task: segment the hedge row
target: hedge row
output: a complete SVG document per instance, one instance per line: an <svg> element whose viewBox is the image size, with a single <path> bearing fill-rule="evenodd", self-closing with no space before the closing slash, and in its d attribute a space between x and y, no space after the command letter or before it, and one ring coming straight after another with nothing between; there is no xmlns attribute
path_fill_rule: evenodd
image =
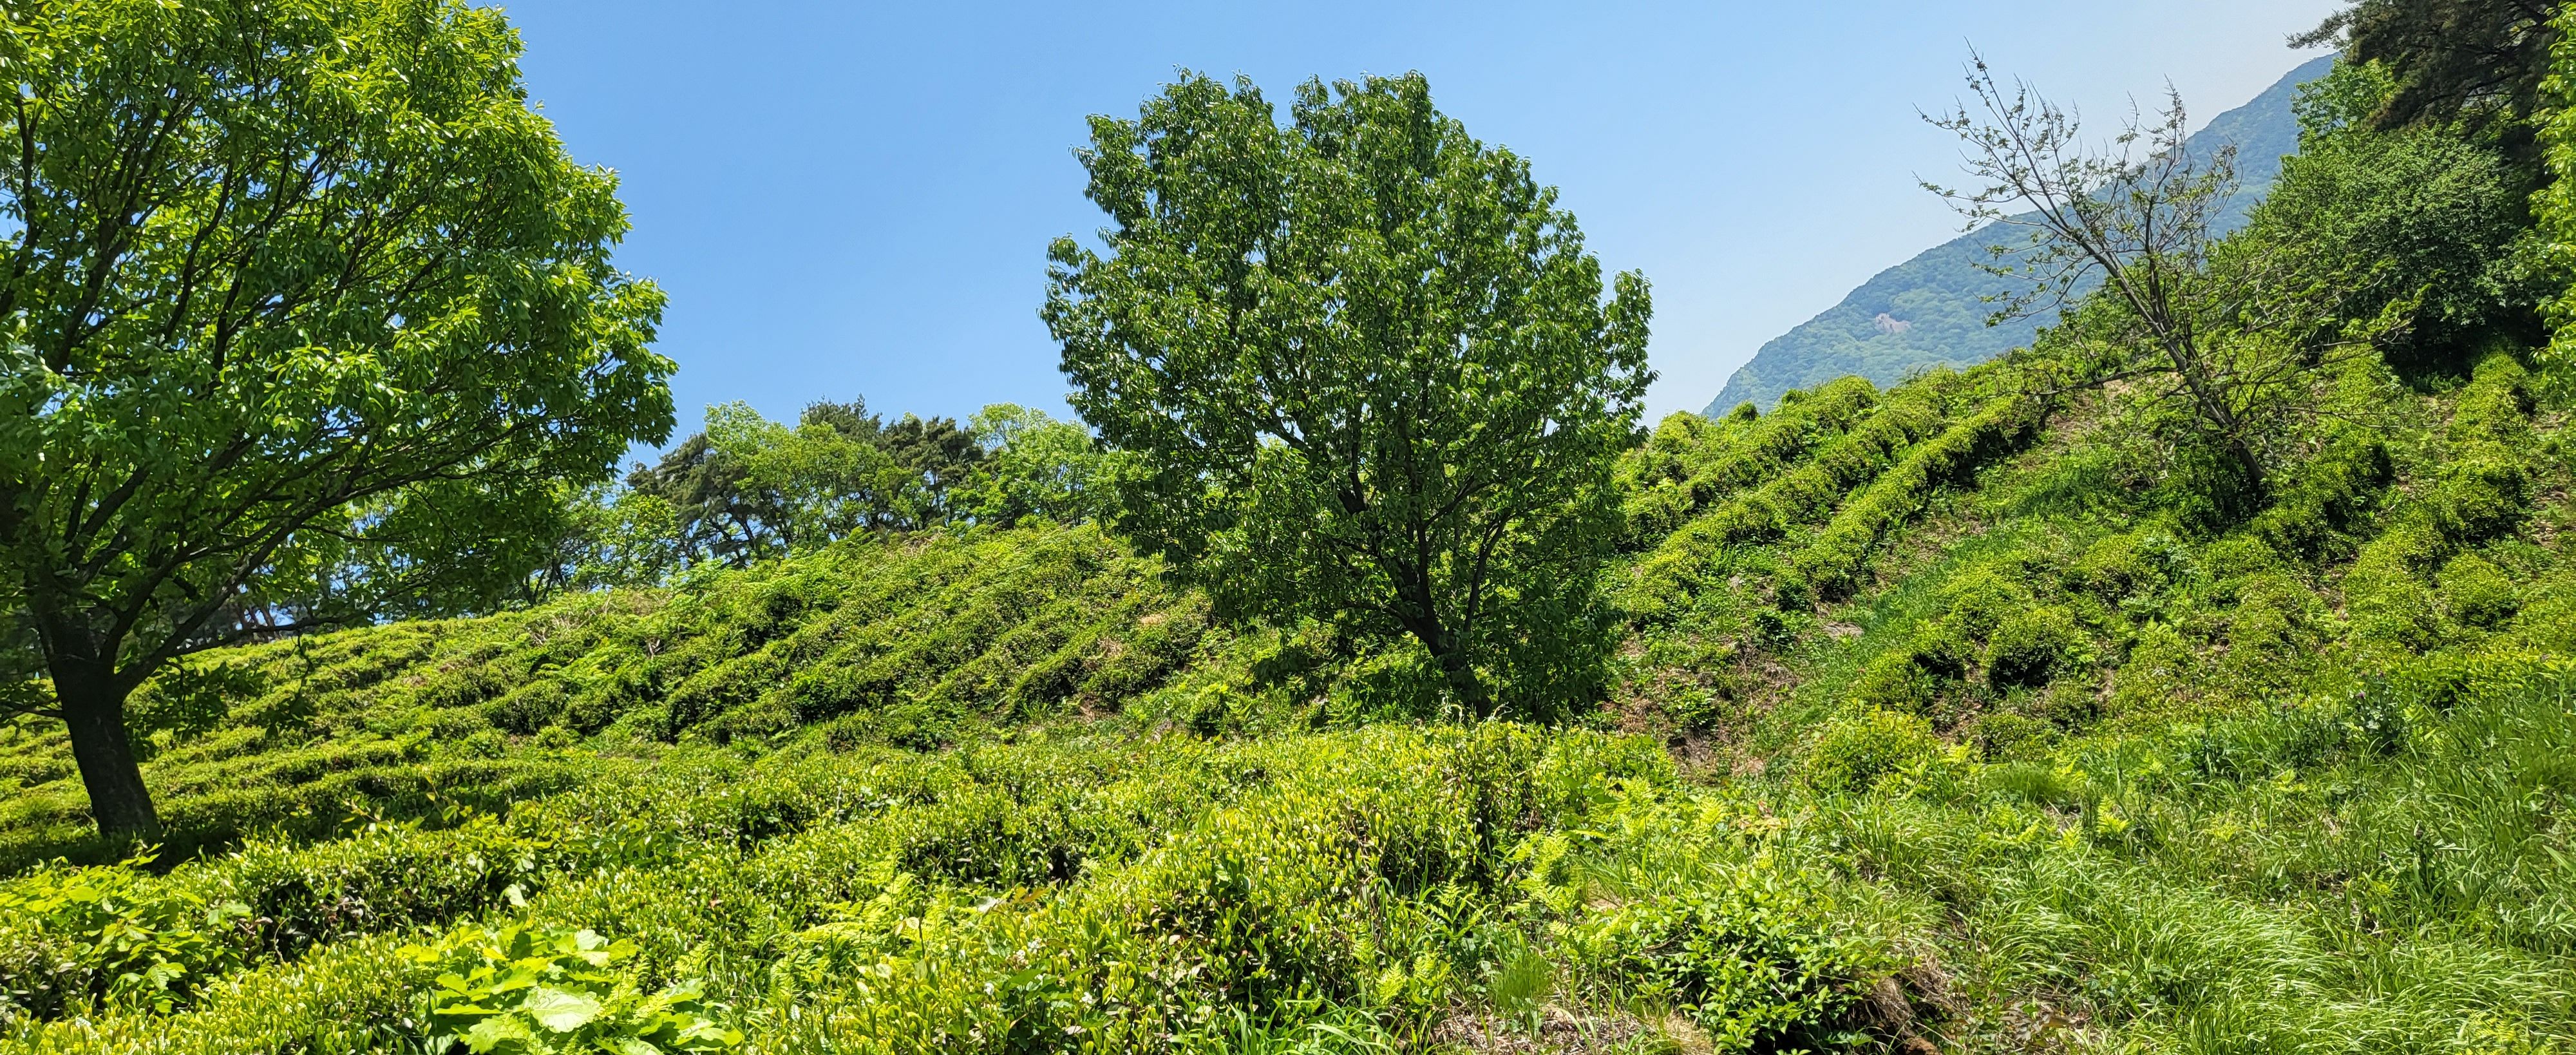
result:
<svg viewBox="0 0 2576 1055"><path fill-rule="evenodd" d="M1588 985L1669 992L1705 1030L1757 1049L1840 1027L1898 965L1887 935L1855 930L1827 909L1831 877L1775 875L1755 816L1740 824L1671 798L1671 765L1651 741L1490 726L1363 730L1217 746L1162 740L1109 752L1040 746L957 765L994 767L970 789L763 841L743 854L700 852L573 872L523 900L406 950L393 935L360 936L320 946L300 960L231 973L196 989L184 1011L121 1004L84 1020L22 1025L1 1049L30 1052L348 1052L414 1045L428 1033L432 977L493 934L571 942L573 928L593 928L615 947L598 992L682 992L711 1037L737 1029L762 1049L882 1052L1207 1051L1231 1030L1334 1020L1418 1044L1430 1025L1509 964L1555 958ZM1533 854L1530 838L1563 831L1627 833L1596 853L1560 839ZM1068 779L1067 768L1123 776L1100 784ZM1092 856L1104 833L1122 831L1120 852ZM1689 845L1660 845L1679 820ZM1595 891L1588 876L1627 877Z"/></svg>
<svg viewBox="0 0 2576 1055"><path fill-rule="evenodd" d="M569 779L556 759L529 746L565 747L604 734L609 742L772 740L829 721L836 741L939 746L973 723L1027 721L1075 707L1109 709L1159 686L1191 656L1210 626L1203 599L1163 586L1156 569L1091 528L1044 528L844 546L668 591L624 591L575 597L478 620L392 624L207 655L171 671L139 691L134 712L147 733L145 775L163 809L173 859L229 844L260 827L308 838L331 833L353 812L399 818L424 816L462 801L486 809L563 790ZM64 737L27 722L0 736L0 778L15 781L0 828L0 865L23 867L54 856L100 861Z"/></svg>
<svg viewBox="0 0 2576 1055"><path fill-rule="evenodd" d="M1811 394L1791 392L1771 415L1747 419L1730 418L1713 423L1695 414L1677 414L1660 427L1644 449L1629 455L1626 545L1633 550L1658 542L1722 498L1768 479L1819 445L1846 432L1879 401L1879 391L1866 379L1853 375L1822 386Z"/></svg>
<svg viewBox="0 0 2576 1055"><path fill-rule="evenodd" d="M1808 522L1895 462L1907 448L1940 430L1946 419L1955 375L1937 374L1900 389L1861 418L1858 424L1790 471L1690 522L1631 568L1623 599L1631 619L1642 624L1674 618L1687 598L1703 593L1719 575L1728 549L1774 539L1795 525Z"/></svg>
<svg viewBox="0 0 2576 1055"><path fill-rule="evenodd" d="M1872 552L1887 535L1924 511L1937 489L1967 482L1979 467L2024 442L2040 424L2035 401L2019 396L2004 396L1944 431L1936 438L1909 450L1902 461L1871 484L1869 489L1843 507L1813 541L1791 558L1791 570L1814 590L1828 596L1847 595Z"/></svg>

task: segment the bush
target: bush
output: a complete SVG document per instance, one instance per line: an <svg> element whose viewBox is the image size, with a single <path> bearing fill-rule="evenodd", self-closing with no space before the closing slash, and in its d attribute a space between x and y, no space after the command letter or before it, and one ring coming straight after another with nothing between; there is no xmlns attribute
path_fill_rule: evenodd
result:
<svg viewBox="0 0 2576 1055"><path fill-rule="evenodd" d="M1643 998L1670 1001L1707 1033L1713 1050L1723 1052L1834 1050L1867 1043L1870 1037L1851 1018L1868 986L1895 966L1883 948L1836 918L1831 904L1815 898L1811 884L1759 861L1726 872L1727 882L1675 891L1663 897L1630 903L1586 920L1572 941L1614 956Z"/></svg>
<svg viewBox="0 0 2576 1055"><path fill-rule="evenodd" d="M2464 133L2467 126L2426 122L2392 131L2354 129L2304 137L2252 219L2250 236L2278 243L2301 258L2303 272L2335 295L2332 321L2371 319L2393 309L2405 323L2383 351L2416 368L2457 368L2479 334L2525 327L2541 290L2518 272L2527 254L2514 247L2529 236L2525 179L2503 152Z"/></svg>
<svg viewBox="0 0 2576 1055"><path fill-rule="evenodd" d="M710 1017L724 1011L701 1000L696 983L681 983L647 994L617 966L635 955L632 943L607 941L589 930L511 925L488 930L467 929L434 946L406 946L399 955L413 962L444 969L433 990L418 997L417 1018L426 1028L425 1050L440 1055L462 1048L479 1054L546 1055L582 1052L718 1052L740 1047L744 1036Z"/></svg>
<svg viewBox="0 0 2576 1055"><path fill-rule="evenodd" d="M1849 691L1849 701L1860 708L1919 714L1930 704L1937 690L1937 684L1931 675L1915 662L1911 651L1899 649L1883 653L1866 664Z"/></svg>
<svg viewBox="0 0 2576 1055"><path fill-rule="evenodd" d="M2115 604L2132 597L2151 595L2168 586L2187 566L2187 557L2173 539L2158 532L2118 534L2104 537L2087 547L2070 571L2070 585Z"/></svg>
<svg viewBox="0 0 2576 1055"><path fill-rule="evenodd" d="M165 1013L186 1000L195 987L244 962L242 934L250 910L237 901L212 901L191 890L156 881L140 869L151 860L141 857L117 865L79 868L56 863L0 884L0 1022L80 1013L99 1003L149 1006Z"/></svg>
<svg viewBox="0 0 2576 1055"><path fill-rule="evenodd" d="M1941 622L1964 641L1983 642L1991 636L2006 619L2036 603L2031 591L2014 577L1992 567L1977 567L1953 578L1943 589L1948 604Z"/></svg>
<svg viewBox="0 0 2576 1055"><path fill-rule="evenodd" d="M2229 584L2247 575L2281 569L2284 565L2280 555L2270 544L2260 538L2244 534L2234 534L2214 541L2204 547L2200 556L2200 563L2209 580L2216 584Z"/></svg>
<svg viewBox="0 0 2576 1055"><path fill-rule="evenodd" d="M1875 708L1826 724L1811 749L1804 772L1808 783L1825 790L1867 790L1887 776L1935 758L1942 746L1923 717Z"/></svg>
<svg viewBox="0 0 2576 1055"><path fill-rule="evenodd" d="M242 933L261 952L292 958L312 946L362 934L442 925L501 902L509 889L535 890L579 858L556 841L525 834L485 813L443 830L426 830L410 825L373 825L348 837L310 848L285 840L255 838L233 854L200 863L180 876L209 896L248 906L253 918Z"/></svg>
<svg viewBox="0 0 2576 1055"><path fill-rule="evenodd" d="M2024 608L2003 618L1989 638L1984 657L1989 682L1999 689L2041 687L2060 674L2091 665L2090 637L2064 609L2046 605Z"/></svg>
<svg viewBox="0 0 2576 1055"><path fill-rule="evenodd" d="M1997 400L1907 453L1903 459L1844 507L1810 544L1792 558L1792 567L1822 592L1834 596L1848 594L1857 584L1857 576L1874 549L1886 536L1923 512L1939 488L1966 482L1980 465L2013 447L2038 424L2033 404L2015 396Z"/></svg>
<svg viewBox="0 0 2576 1055"><path fill-rule="evenodd" d="M2351 532L2366 525L2377 508L2378 498L2394 480L2394 463L2383 439L2357 428L2336 437L2319 455L2275 484L2279 494L2271 508L2256 517L2250 531L2269 541L2276 550L2308 562L2319 561L2339 552L2349 553Z"/></svg>
<svg viewBox="0 0 2576 1055"><path fill-rule="evenodd" d="M2439 576L2440 590L2445 609L2456 619L2469 626L2491 629L2510 619L2520 607L2520 599L2512 580L2491 561L2475 554L2465 554L2454 558L2444 566Z"/></svg>
<svg viewBox="0 0 2576 1055"><path fill-rule="evenodd" d="M2353 641L2364 646L2418 652L2431 647L2439 635L2439 606L2434 592L2416 575L2416 569L2434 559L2444 548L2438 532L2410 519L2402 520L2364 548L2344 576L2342 586Z"/></svg>
<svg viewBox="0 0 2576 1055"><path fill-rule="evenodd" d="M2458 542L2477 542L2509 531L2526 516L2531 482L2528 473L2510 453L2497 445L2483 443L2445 467L2436 497L2436 507L2446 534Z"/></svg>
<svg viewBox="0 0 2576 1055"><path fill-rule="evenodd" d="M2195 677L2201 662L2197 651L2183 635L2168 624L2154 623L2140 629L2127 657L2114 676L2109 712L2115 717L2123 715L2154 716L2180 714L2197 699Z"/></svg>

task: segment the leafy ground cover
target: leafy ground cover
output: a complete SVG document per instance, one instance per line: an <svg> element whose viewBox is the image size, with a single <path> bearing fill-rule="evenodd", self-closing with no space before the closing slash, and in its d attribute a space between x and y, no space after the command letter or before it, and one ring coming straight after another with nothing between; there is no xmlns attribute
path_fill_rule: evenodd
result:
<svg viewBox="0 0 2576 1055"><path fill-rule="evenodd" d="M1230 629L1094 528L1036 527L862 543L658 590L587 594L485 619L389 625L208 655L146 690L151 777L176 836L156 860L104 861L90 845L62 743L26 722L0 748L13 788L0 893L0 982L10 1050L41 1051L960 1051L2063 1050L2544 1052L2576 1031L2576 887L2565 817L2576 796L2576 695L2563 545L2568 469L2549 393L2508 355L2450 377L2351 385L2400 421L2321 442L2270 512L2213 535L2123 480L2136 455L2106 404L2030 405L1995 367L1878 390L1849 380L1763 415L1669 421L1625 470L1634 529L1619 574L1631 622L1620 688L1575 728L1436 723L1437 679L1416 653L1363 650L1324 631Z"/></svg>

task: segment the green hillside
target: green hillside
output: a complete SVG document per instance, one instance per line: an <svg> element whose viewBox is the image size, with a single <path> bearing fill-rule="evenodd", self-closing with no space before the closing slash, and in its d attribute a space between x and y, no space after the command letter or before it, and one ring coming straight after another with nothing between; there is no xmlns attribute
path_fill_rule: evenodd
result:
<svg viewBox="0 0 2576 1055"><path fill-rule="evenodd" d="M1939 367L1964 368L2029 344L2046 317L2019 318L1987 326L1996 305L1984 298L2013 291L2013 283L1981 270L1998 235L1989 229L1969 232L1875 275L1829 309L1766 343L1730 379L1702 413L1714 418L1747 401L1768 409L1789 389L1808 389L1846 375L1864 376L1881 385L1896 383L1913 371ZM2322 77L2335 61L2330 55L2302 64L2248 103L2217 115L2190 140L2194 151L2211 152L2223 145L2236 147L2241 188L2227 211L2239 220L2272 183L2282 156L2297 152L2298 123L2292 109L2297 87Z"/></svg>
<svg viewBox="0 0 2576 1055"><path fill-rule="evenodd" d="M1640 425L1646 284L1604 271L1519 157L1470 139L1415 76L1301 86L1286 123L1250 84L1184 76L1127 119L1094 119L1087 190L1117 222L1097 247L1056 243L1045 310L1089 428L998 404L963 425L818 402L791 427L733 403L624 484L549 476L518 547L466 548L457 578L336 629L292 624L412 575L437 530L376 506L277 549L239 641L192 636L114 711L140 771L151 840L108 826L66 678L85 675L33 546L12 543L0 750L0 1055L948 1053L2067 1053L2563 1055L2576 1051L2576 166L2576 37L2539 50L2554 75L2529 112L2458 67L2496 52L2388 53L2390 8L2361 6L2351 54L2301 110L2300 153L2234 233L2102 254L2122 275L2020 352L1887 384L1847 375L1727 411ZM68 372L0 374L0 411L81 428L0 433L9 487L120 438L117 411L14 396ZM2099 242L2203 205L2185 168L2115 179ZM365 545L386 522L423 546L377 562ZM26 538L25 487L0 512L0 539ZM486 8L449 8L488 43L507 26ZM188 613L206 598L174 586L146 596ZM354 390L393 401L393 373Z"/></svg>
<svg viewBox="0 0 2576 1055"><path fill-rule="evenodd" d="M1329 632L1227 632L1095 529L1042 527L847 545L678 588L586 594L487 619L389 625L206 655L148 689L146 705L200 715L159 736L147 770L175 836L151 867L34 866L84 849L79 795L59 736L24 718L0 750L12 783L1 956L16 1051L368 1050L417 1031L445 1000L495 1001L459 965L582 961L509 943L588 929L611 941L595 996L690 982L686 1012L770 1050L1473 1050L1514 1031L1625 1050L2000 1043L2033 1033L2182 1050L2536 1051L2576 1030L2576 884L2563 817L2576 798L2576 573L2563 406L2507 352L2456 376L2356 375L2351 399L2396 400L2393 428L2314 458L2268 513L2211 536L2123 477L2137 468L2099 397L2036 403L2004 364L1881 390L1850 378L1761 416L1674 417L1628 463L1631 553L1614 574L1631 623L1618 687L1588 728L1452 727L1401 720L1405 697Z"/></svg>

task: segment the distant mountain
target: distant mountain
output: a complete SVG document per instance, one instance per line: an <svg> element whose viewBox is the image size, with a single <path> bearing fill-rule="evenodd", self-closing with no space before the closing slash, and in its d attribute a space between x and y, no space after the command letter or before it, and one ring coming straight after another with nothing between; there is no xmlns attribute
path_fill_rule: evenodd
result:
<svg viewBox="0 0 2576 1055"><path fill-rule="evenodd" d="M1975 364L2031 341L2041 319L2021 319L1990 327L1984 324L1994 307L1981 297L2013 288L2010 282L1979 270L1976 264L1990 259L1986 247L2011 234L1986 229L1968 233L1875 275L1832 308L1765 344L1731 379L1704 412L1715 417L1748 400L1768 409L1787 389L1808 389L1843 375L1858 374L1884 386L1919 368ZM2236 226L2277 176L2280 157L2296 151L2298 128L2292 109L2296 87L2326 74L2334 59L2328 55L2301 65L2244 106L2222 113L2187 141L2193 153L2212 152L2224 143L2236 146L2241 189L2227 211L2226 226Z"/></svg>

